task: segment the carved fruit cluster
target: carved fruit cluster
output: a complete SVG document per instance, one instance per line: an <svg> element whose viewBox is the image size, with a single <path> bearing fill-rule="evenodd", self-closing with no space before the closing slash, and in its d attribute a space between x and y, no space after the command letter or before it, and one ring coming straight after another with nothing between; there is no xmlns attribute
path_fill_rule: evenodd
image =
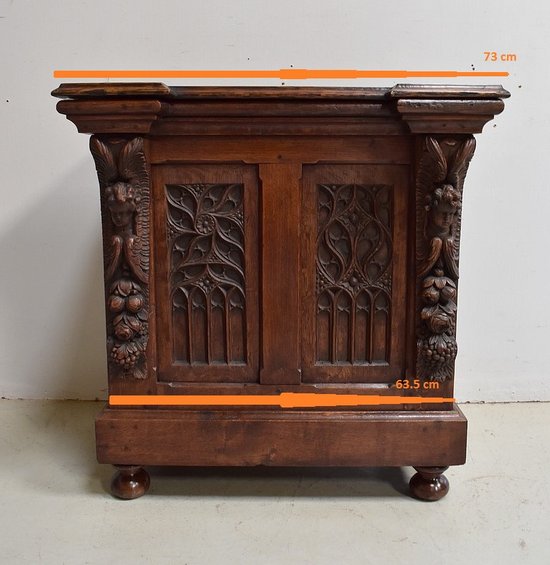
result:
<svg viewBox="0 0 550 565"><path fill-rule="evenodd" d="M442 381L449 377L449 367L456 357L457 353L457 346L456 341L453 336L444 334L430 336L419 339L417 345L421 363L420 372L425 376L429 376L432 380Z"/></svg>
<svg viewBox="0 0 550 565"><path fill-rule="evenodd" d="M146 334L147 327L145 307L145 299L141 287L133 281L127 278L121 278L111 285L108 301L108 308L114 316L112 322L114 339L112 341L110 349L110 358L112 362L121 367L124 372L132 370L140 360L146 348Z"/></svg>
<svg viewBox="0 0 550 565"><path fill-rule="evenodd" d="M436 380L444 380L449 376L447 373L457 355L457 347L454 335L456 316L456 285L453 280L445 276L441 269L436 269L434 274L425 278L422 283L421 298L424 304L420 316L427 331L424 336L419 339L417 345L421 364L420 369L422 374Z"/></svg>
<svg viewBox="0 0 550 565"><path fill-rule="evenodd" d="M454 326L456 310L456 285L453 280L445 276L442 270L436 269L435 276L429 276L423 279L421 297L425 305L421 312L421 318L432 332L438 334L454 330Z"/></svg>
<svg viewBox="0 0 550 565"><path fill-rule="evenodd" d="M140 341L118 344L114 344L111 350L110 357L111 361L120 366L123 370L125 372L132 370L136 365L145 349L144 344Z"/></svg>

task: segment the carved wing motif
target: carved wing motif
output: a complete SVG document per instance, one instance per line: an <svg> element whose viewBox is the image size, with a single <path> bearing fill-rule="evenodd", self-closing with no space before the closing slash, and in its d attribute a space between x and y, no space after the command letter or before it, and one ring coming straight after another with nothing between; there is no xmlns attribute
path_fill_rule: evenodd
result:
<svg viewBox="0 0 550 565"><path fill-rule="evenodd" d="M438 243L436 237L429 245L427 231L428 220L427 207L427 199L434 186L445 181L447 176L447 161L437 140L427 135L417 172L416 196L417 262L418 276L423 276L430 271L440 255L442 244L441 239Z"/></svg>
<svg viewBox="0 0 550 565"><path fill-rule="evenodd" d="M462 192L463 185L467 170L474 153L476 144L474 137L469 137L459 148L449 170L447 177L448 181L459 191Z"/></svg>
<svg viewBox="0 0 550 565"><path fill-rule="evenodd" d="M442 239L434 236L431 240L427 249L427 253L421 254L421 260L418 264L418 269L417 276L421 278L425 277L430 271L440 256L443 247L444 247Z"/></svg>
<svg viewBox="0 0 550 565"><path fill-rule="evenodd" d="M134 236L126 240L125 245L126 256L130 267L135 276L142 282L147 283L148 279L150 246L149 237L149 228L150 220L149 216L150 202L149 183L142 138L137 137L126 143L119 154L119 172L121 177L131 184L136 193L137 211L135 219Z"/></svg>
<svg viewBox="0 0 550 565"><path fill-rule="evenodd" d="M116 271L116 270L120 264L122 255L123 245L124 247L123 239L118 235L114 235L111 239L110 245L105 245L105 278L110 281Z"/></svg>
<svg viewBox="0 0 550 565"><path fill-rule="evenodd" d="M448 173L447 179L456 189L462 195L464 181L469 164L473 156L475 150L476 144L475 138L470 137L462 144L458 150ZM446 249L443 251L446 264L452 277L458 280L459 274L458 268L461 222L460 216L455 223L453 230L453 236L451 240L447 242Z"/></svg>
<svg viewBox="0 0 550 565"><path fill-rule="evenodd" d="M429 136L426 139L426 148L427 152L431 157L434 174L432 178L433 182L437 183L442 182L446 179L447 173L447 161L442 150L440 145L437 140Z"/></svg>
<svg viewBox="0 0 550 565"><path fill-rule="evenodd" d="M133 185L140 183L143 179L142 172L146 170L145 156L143 150L143 138L136 137L127 142L121 150L119 157L119 170L120 176Z"/></svg>
<svg viewBox="0 0 550 565"><path fill-rule="evenodd" d="M101 187L105 187L115 181L118 176L118 169L116 165L114 157L109 147L93 135L90 140L90 149L96 164L96 168Z"/></svg>
<svg viewBox="0 0 550 565"><path fill-rule="evenodd" d="M90 149L93 156L100 185L102 189L102 199L105 199L105 189L119 178L119 174L114 155L110 147L93 135L90 140ZM104 254L105 276L110 281L120 262L122 249L122 243L121 238L116 236L108 237L104 234ZM103 207L104 213L108 213L104 204Z"/></svg>

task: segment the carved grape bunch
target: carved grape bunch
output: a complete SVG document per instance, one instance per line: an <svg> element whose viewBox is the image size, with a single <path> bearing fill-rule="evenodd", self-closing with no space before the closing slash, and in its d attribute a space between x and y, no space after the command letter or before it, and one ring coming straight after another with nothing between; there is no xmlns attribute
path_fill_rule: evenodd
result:
<svg viewBox="0 0 550 565"><path fill-rule="evenodd" d="M457 345L455 339L445 334L427 336L417 341L417 345L418 353L422 360L422 366L421 370L423 374L431 375L433 380L440 381L444 381L449 377L448 370L449 364L453 363L457 354Z"/></svg>

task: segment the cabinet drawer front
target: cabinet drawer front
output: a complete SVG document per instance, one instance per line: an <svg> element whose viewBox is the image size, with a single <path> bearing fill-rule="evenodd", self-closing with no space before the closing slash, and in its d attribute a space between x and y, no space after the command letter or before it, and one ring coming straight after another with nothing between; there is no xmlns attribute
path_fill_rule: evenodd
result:
<svg viewBox="0 0 550 565"><path fill-rule="evenodd" d="M304 232L302 254L303 276L302 286L303 322L302 337L303 382L392 382L401 377L405 367L406 315L407 196L408 167L400 166L347 164L304 166L302 211Z"/></svg>
<svg viewBox="0 0 550 565"><path fill-rule="evenodd" d="M197 382L254 382L258 381L258 229L257 225L258 187L256 168L250 165L194 165L158 166L153 168L155 231L156 305L157 309L159 380Z"/></svg>

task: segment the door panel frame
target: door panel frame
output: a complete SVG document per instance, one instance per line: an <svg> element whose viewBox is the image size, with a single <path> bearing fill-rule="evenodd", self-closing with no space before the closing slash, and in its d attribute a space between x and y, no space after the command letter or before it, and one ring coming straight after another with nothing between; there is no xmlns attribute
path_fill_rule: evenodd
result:
<svg viewBox="0 0 550 565"><path fill-rule="evenodd" d="M389 165L354 163L343 164L336 162L332 164L304 165L302 179L302 317L302 371L304 383L392 383L404 375L406 368L407 319L406 314L407 291L408 229L409 167L404 165ZM335 185L355 184L372 185L392 185L393 218L392 223L392 255L391 322L389 363L316 363L317 332L316 319L317 300L316 293L316 268L318 219L317 202L317 188L318 184Z"/></svg>
<svg viewBox="0 0 550 565"><path fill-rule="evenodd" d="M259 185L257 167L253 165L226 163L209 164L203 163L187 163L174 165L152 165L153 200L153 218L155 234L154 262L156 269L156 310L158 365L158 382L221 383L249 383L258 382L259 362L259 337L260 333L258 284L259 274L258 229ZM179 184L244 184L243 194L245 265L246 363L241 365L216 363L208 364L191 364L178 362L173 359L173 347L174 331L172 320L169 273L171 261L168 246L166 185ZM167 339L161 339L160 336L171 336Z"/></svg>

